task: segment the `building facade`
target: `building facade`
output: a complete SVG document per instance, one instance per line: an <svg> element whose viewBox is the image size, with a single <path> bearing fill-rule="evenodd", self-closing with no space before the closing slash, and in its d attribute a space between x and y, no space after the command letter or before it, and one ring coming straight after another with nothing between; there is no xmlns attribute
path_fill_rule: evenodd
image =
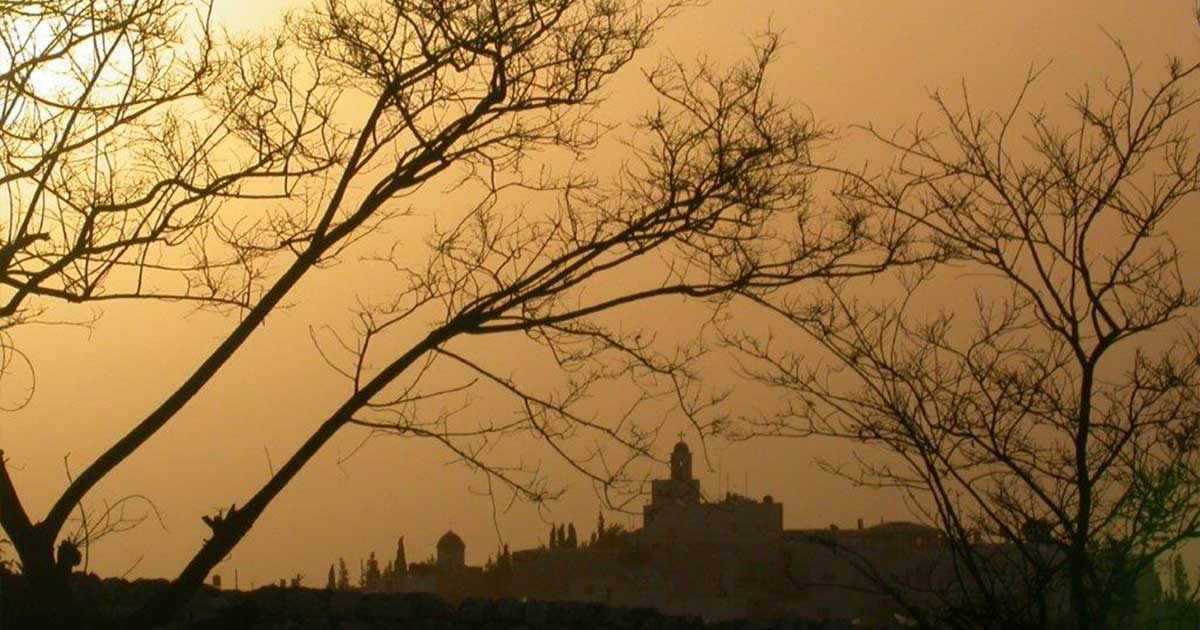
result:
<svg viewBox="0 0 1200 630"><path fill-rule="evenodd" d="M428 590L453 600L475 596L602 602L610 605L654 607L668 614L694 615L713 620L753 617L788 617L818 619L856 619L865 624L885 624L898 613L889 597L879 593L863 570L866 561L873 570L917 591L931 588L946 573L946 557L938 530L912 523L883 523L874 527L838 528L787 530L783 528L783 505L768 495L759 500L730 493L716 501L706 501L692 472L692 453L682 440L672 449L668 478L652 480L650 501L643 509L643 528L631 531L603 527L585 544L553 543L546 547L501 553L488 567L470 567L465 565L465 544L459 535L449 531L438 541L436 562L411 565L403 590Z"/></svg>

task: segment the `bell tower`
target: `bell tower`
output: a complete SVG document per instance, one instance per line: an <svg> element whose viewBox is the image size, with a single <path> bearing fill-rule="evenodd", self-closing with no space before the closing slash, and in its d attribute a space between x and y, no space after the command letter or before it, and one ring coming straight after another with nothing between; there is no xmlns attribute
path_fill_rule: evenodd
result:
<svg viewBox="0 0 1200 630"><path fill-rule="evenodd" d="M682 438L675 446L670 455L670 476L666 479L656 479L651 481L651 502L644 507L644 522L647 527L662 510L686 509L700 503L700 493L699 480L692 477L692 453Z"/></svg>
<svg viewBox="0 0 1200 630"><path fill-rule="evenodd" d="M675 445L670 459L671 479L676 481L687 482L692 481L692 456L686 443L681 440Z"/></svg>

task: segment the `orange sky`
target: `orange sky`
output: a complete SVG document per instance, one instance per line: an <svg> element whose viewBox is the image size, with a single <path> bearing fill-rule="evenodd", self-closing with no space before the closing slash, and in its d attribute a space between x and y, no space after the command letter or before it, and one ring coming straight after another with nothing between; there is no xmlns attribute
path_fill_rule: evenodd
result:
<svg viewBox="0 0 1200 630"><path fill-rule="evenodd" d="M835 127L869 121L888 129L931 111L927 95L933 89L956 91L964 80L979 107L1003 107L1011 99L1031 64L1052 61L1032 99L1060 105L1062 93L1110 74L1119 62L1108 36L1121 38L1132 57L1154 72L1171 54L1200 57L1200 30L1191 19L1191 0L1115 1L1080 0L988 2L952 0L714 0L667 23L653 49L641 55L607 91L613 97L605 116L617 121L649 108L637 69L664 54L732 61L747 53L746 38L767 27L782 31L787 46L771 75L773 89ZM292 294L292 308L272 316L223 372L177 418L88 498L97 503L135 492L154 499L166 527L147 522L134 534L111 538L94 550L91 569L102 574L121 574L140 560L130 576L173 576L208 533L199 516L248 497L268 476L267 454L278 464L344 394L344 385L320 361L308 338L309 324L345 325L353 298L370 282L342 268L315 273ZM220 569L229 584L236 567L243 587L302 573L310 584L323 584L326 568L341 555L352 565L372 550L390 558L397 536L406 535L409 560L424 559L441 533L451 526L466 540L468 563L481 564L498 545L490 504L476 493L484 484L429 444L382 439L371 442L351 459L341 461L362 439L352 429L334 441L284 492ZM65 482L63 455L77 471L170 392L230 328L232 321L169 304L107 307L94 330L28 328L16 340L37 365L39 391L30 406L0 418L0 437L29 510L40 517ZM718 492L717 467L750 495L772 494L784 504L786 527L803 527L905 516L895 498L852 488L815 470L813 457L845 458L846 446L825 442L776 441L734 446L711 444L710 470L697 466L707 494ZM546 521L574 521L585 538L596 520L597 500L586 482L566 476L569 494L546 515L520 504L499 516L500 534L515 548L533 546L545 537ZM281 0L215 0L218 20L241 29L269 27L292 2ZM857 160L873 155L861 138L850 132L832 148L840 159ZM1200 252L1192 235L1183 252ZM56 312L68 317L79 312L60 306Z"/></svg>

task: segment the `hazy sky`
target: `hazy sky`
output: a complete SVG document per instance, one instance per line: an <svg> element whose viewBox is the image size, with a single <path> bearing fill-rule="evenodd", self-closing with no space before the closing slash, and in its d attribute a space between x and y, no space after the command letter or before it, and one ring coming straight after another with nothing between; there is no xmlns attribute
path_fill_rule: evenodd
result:
<svg viewBox="0 0 1200 630"><path fill-rule="evenodd" d="M834 127L870 122L889 129L930 111L930 90L957 91L964 80L977 107L1001 107L1010 102L1031 64L1051 63L1032 99L1059 108L1065 92L1112 74L1119 61L1110 37L1122 39L1131 57L1156 72L1170 55L1200 57L1200 30L1191 19L1192 0L1080 0L987 2L954 0L714 0L707 6L690 9L664 26L653 49L642 54L606 92L613 97L605 116L617 121L649 108L637 69L668 53L688 60L702 54L717 62L732 62L748 52L747 39L768 27L782 32L787 45L771 74L772 89ZM91 569L102 574L122 573L141 559L132 576L174 576L208 532L199 516L247 498L267 478L268 454L278 465L343 395L345 387L320 361L308 338L308 325L344 324L354 296L370 281L343 270L317 271L292 295L292 308L273 316L214 381L171 423L88 497L96 505L132 492L154 499L166 529L148 522L133 534L111 538L94 550ZM484 485L431 444L379 439L344 461L363 436L347 429L291 484L219 570L229 582L236 567L243 587L302 573L310 584L323 584L325 569L341 555L352 565L372 550L390 558L397 536L406 536L410 561L426 558L440 534L452 526L466 541L468 563L479 564L498 546L490 503L476 493ZM168 303L108 308L93 330L27 328L16 339L37 365L38 393L28 408L0 417L0 438L30 510L39 517L65 484L64 454L77 471L165 397L211 349L234 322ZM713 444L710 462L752 495L772 494L783 503L787 528L905 517L896 499L852 488L815 470L813 457L845 458L845 446L827 442L778 441L729 446ZM574 521L585 538L596 520L597 502L589 485L567 476L568 494L545 515L519 504L499 517L500 532L515 549L532 546L545 537L545 520ZM240 29L269 28L292 2L215 0L218 20ZM849 130L831 149L843 160L871 157L870 146ZM696 462L707 494L718 491L717 473ZM74 316L79 312L63 306L50 315Z"/></svg>

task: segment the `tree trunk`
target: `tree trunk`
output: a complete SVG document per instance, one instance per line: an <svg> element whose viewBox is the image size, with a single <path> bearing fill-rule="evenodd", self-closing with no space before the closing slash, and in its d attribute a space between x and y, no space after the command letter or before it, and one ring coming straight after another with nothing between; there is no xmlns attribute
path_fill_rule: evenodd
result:
<svg viewBox="0 0 1200 630"><path fill-rule="evenodd" d="M133 627L150 627L171 621L201 586L211 570L232 551L272 501L329 440L339 430L351 421L353 414L424 354L463 331L466 324L456 320L430 332L425 338L383 369L353 396L345 402L318 428L251 499L241 508L231 507L230 512L213 527L213 536L207 540L177 578L163 591L151 599L132 619Z"/></svg>
<svg viewBox="0 0 1200 630"><path fill-rule="evenodd" d="M34 549L27 546L20 552L22 572L9 578L3 603L5 621L12 621L14 627L45 628L72 628L81 626L83 618L75 603L70 586L70 567L58 564L54 559L52 540L37 540ZM43 538L38 531L38 539Z"/></svg>

